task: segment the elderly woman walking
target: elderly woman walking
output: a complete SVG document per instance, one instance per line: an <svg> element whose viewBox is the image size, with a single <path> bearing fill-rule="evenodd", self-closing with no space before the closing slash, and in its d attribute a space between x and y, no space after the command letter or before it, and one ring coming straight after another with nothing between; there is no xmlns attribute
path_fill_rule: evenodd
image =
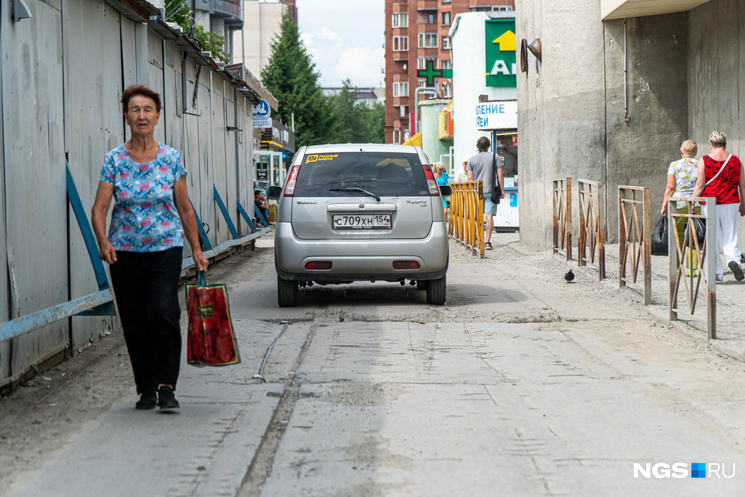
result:
<svg viewBox="0 0 745 497"><path fill-rule="evenodd" d="M435 178L438 185L447 185L448 183L449 175L445 171L446 168L442 162L435 162L433 165L432 164ZM447 200L443 195L443 200L445 216L446 220L449 219L448 212L448 205Z"/></svg>
<svg viewBox="0 0 745 497"><path fill-rule="evenodd" d="M155 140L154 131L160 117L161 103L159 94L143 85L129 86L123 93L121 100L125 119L131 130L131 139L106 154L92 211L92 225L98 242L101 259L110 264L112 282L139 398L136 409L171 409L180 407L174 393L178 377L181 352L180 307L178 301L178 286L185 238L190 245L197 271L206 271L209 263L201 249L194 212L188 196L184 167L179 152ZM114 203L108 237L105 228L105 221L113 197Z"/></svg>
<svg viewBox="0 0 745 497"><path fill-rule="evenodd" d="M697 184L694 193L694 197L716 197L716 223L717 243L714 249L716 261L716 282L723 282L723 266L718 248L721 243L726 262L728 267L739 282L745 277L739 264L741 251L737 241L738 211L740 216L745 216L745 172L738 157L726 152L726 135L719 131L713 131L709 138L710 153L699 160Z"/></svg>
<svg viewBox="0 0 745 497"><path fill-rule="evenodd" d="M697 183L698 173L698 162L695 158L697 151L697 144L691 140L687 140L682 143L680 150L681 159L670 163L667 174L667 184L660 215L667 216L668 198L675 198L692 197ZM699 262L695 250L688 253L686 259L686 267L690 275L694 274ZM682 248L684 242L684 234L688 218L682 217L676 219L677 235ZM675 209L677 213L687 213L687 202L676 202ZM700 207L695 207L694 214L700 214Z"/></svg>

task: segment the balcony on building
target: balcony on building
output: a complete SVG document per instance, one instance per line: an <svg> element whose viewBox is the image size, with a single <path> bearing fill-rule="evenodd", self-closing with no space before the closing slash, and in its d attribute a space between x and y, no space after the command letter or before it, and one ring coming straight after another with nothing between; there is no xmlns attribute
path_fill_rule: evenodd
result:
<svg viewBox="0 0 745 497"><path fill-rule="evenodd" d="M215 17L223 20L227 29L237 29L243 27L243 20L241 17L241 4L242 0L211 0L211 8L210 13Z"/></svg>
<svg viewBox="0 0 745 497"><path fill-rule="evenodd" d="M408 51L394 51L393 54L393 60L399 62L404 62L408 61L409 56Z"/></svg>
<svg viewBox="0 0 745 497"><path fill-rule="evenodd" d="M418 0L418 3L417 8L419 11L426 10L437 10L438 8L438 0Z"/></svg>
<svg viewBox="0 0 745 497"><path fill-rule="evenodd" d="M407 106L409 105L409 97L394 97L393 100L393 105L394 107Z"/></svg>

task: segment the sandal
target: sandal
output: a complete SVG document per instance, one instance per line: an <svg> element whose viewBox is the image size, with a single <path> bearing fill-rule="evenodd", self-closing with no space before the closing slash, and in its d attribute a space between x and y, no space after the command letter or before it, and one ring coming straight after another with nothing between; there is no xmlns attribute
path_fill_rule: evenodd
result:
<svg viewBox="0 0 745 497"><path fill-rule="evenodd" d="M491 243L489 242L485 242L485 250L493 250L493 247Z"/></svg>

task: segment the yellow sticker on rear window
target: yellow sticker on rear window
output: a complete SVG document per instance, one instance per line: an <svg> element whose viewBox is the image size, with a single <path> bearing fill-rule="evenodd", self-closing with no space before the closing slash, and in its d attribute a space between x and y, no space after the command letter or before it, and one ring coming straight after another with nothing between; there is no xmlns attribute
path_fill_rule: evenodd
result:
<svg viewBox="0 0 745 497"><path fill-rule="evenodd" d="M315 154L313 155L309 155L306 160L306 163L310 163L320 161L328 161L338 157L338 154L332 155L327 154L325 155L321 155Z"/></svg>

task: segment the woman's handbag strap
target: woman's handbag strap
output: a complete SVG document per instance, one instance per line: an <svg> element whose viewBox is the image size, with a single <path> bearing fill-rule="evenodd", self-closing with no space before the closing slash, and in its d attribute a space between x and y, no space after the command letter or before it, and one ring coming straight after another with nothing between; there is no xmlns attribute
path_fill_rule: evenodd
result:
<svg viewBox="0 0 745 497"><path fill-rule="evenodd" d="M721 173L726 167L732 155L730 154L723 165L714 177L709 180L710 181L706 182L705 186L707 186L715 180ZM711 158L710 154L709 157Z"/></svg>

